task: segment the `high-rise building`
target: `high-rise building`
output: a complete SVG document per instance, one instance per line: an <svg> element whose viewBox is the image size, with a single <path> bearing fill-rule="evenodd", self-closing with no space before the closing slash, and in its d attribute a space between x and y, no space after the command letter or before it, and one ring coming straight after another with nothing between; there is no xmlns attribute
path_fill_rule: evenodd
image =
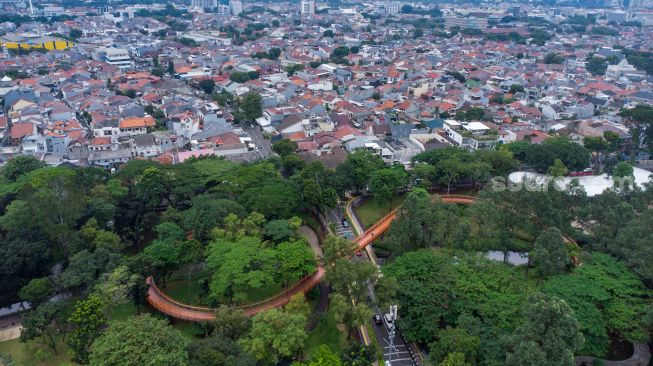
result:
<svg viewBox="0 0 653 366"><path fill-rule="evenodd" d="M301 8L301 14L307 16L313 16L315 13L315 1L313 0L301 0L300 4Z"/></svg>
<svg viewBox="0 0 653 366"><path fill-rule="evenodd" d="M191 6L199 8L216 8L218 4L218 0L191 0Z"/></svg>
<svg viewBox="0 0 653 366"><path fill-rule="evenodd" d="M486 18L469 17L449 16L445 18L445 28L448 29L454 26L456 26L462 29L469 28L478 29L483 30L488 28L488 22Z"/></svg>
<svg viewBox="0 0 653 366"><path fill-rule="evenodd" d="M241 0L230 0L229 2L229 6L231 14L232 15L236 16L243 12L243 4Z"/></svg>
<svg viewBox="0 0 653 366"><path fill-rule="evenodd" d="M217 9L217 13L220 15L225 16L229 16L230 14L230 8L228 5L222 4L218 4Z"/></svg>
<svg viewBox="0 0 653 366"><path fill-rule="evenodd" d="M401 8L401 4L399 2L395 1L391 1L386 4L386 13L390 15L395 15L399 14Z"/></svg>

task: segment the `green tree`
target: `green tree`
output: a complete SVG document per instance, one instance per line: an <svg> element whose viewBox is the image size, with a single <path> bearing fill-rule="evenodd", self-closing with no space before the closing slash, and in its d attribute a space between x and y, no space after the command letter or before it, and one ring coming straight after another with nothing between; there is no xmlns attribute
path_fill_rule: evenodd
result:
<svg viewBox="0 0 653 366"><path fill-rule="evenodd" d="M260 238L248 237L241 237L233 241L225 239L217 239L211 242L207 250L206 264L211 273L211 280L209 285L210 293L209 297L214 303L230 299L237 301L247 301L247 289L259 289L274 282L276 271L276 254L274 250L263 246Z"/></svg>
<svg viewBox="0 0 653 366"><path fill-rule="evenodd" d="M271 220L265 224L264 231L264 237L270 240L275 243L280 243L289 240L295 233L291 228L288 220Z"/></svg>
<svg viewBox="0 0 653 366"><path fill-rule="evenodd" d="M0 365L5 366L14 366L15 364L13 359L10 354L0 353Z"/></svg>
<svg viewBox="0 0 653 366"><path fill-rule="evenodd" d="M332 235L328 235L322 244L324 254L323 258L325 263L334 263L337 259L347 258L353 255L357 249L356 245L350 241L344 238L337 236Z"/></svg>
<svg viewBox="0 0 653 366"><path fill-rule="evenodd" d="M584 346L578 351L582 354L589 354L601 357L606 354L610 342L607 334L615 334L630 342L646 341L649 336L646 325L642 320L650 301L645 298L645 287L638 276L628 270L625 264L606 254L595 252L583 259L585 263L581 266L575 268L572 275L559 275L551 277L541 285L541 292L561 298L572 308L578 321L585 340Z"/></svg>
<svg viewBox="0 0 653 366"><path fill-rule="evenodd" d="M243 351L242 347L232 339L218 336L212 336L199 340L195 340L188 345L189 362L189 366L229 366L233 365L246 366L256 366L256 361L253 356Z"/></svg>
<svg viewBox="0 0 653 366"><path fill-rule="evenodd" d="M137 274L131 273L128 267L123 265L118 267L110 273L105 273L100 276L100 280L95 289L98 296L100 298L109 306L115 306L124 304L128 302L133 292L133 289L142 278Z"/></svg>
<svg viewBox="0 0 653 366"><path fill-rule="evenodd" d="M344 183L348 189L359 191L367 186L372 172L382 168L384 164L382 159L378 155L363 149L358 149L348 155L344 163L343 163L336 168L336 174Z"/></svg>
<svg viewBox="0 0 653 366"><path fill-rule="evenodd" d="M218 338L236 340L241 338L247 334L251 327L251 319L245 316L241 311L223 305L216 309L215 315L215 319L213 323L213 335Z"/></svg>
<svg viewBox="0 0 653 366"><path fill-rule="evenodd" d="M333 352L327 345L321 345L313 354L310 361L305 366L342 366L342 362L338 355Z"/></svg>
<svg viewBox="0 0 653 366"><path fill-rule="evenodd" d="M568 171L566 167L562 161L560 159L556 158L554 161L553 165L551 165L548 169L547 174L556 177L562 177L567 175Z"/></svg>
<svg viewBox="0 0 653 366"><path fill-rule="evenodd" d="M512 84L509 89L509 93L514 94L520 92L522 93L526 91L525 90L524 87L520 84Z"/></svg>
<svg viewBox="0 0 653 366"><path fill-rule="evenodd" d="M218 93L214 94L213 98L220 106L224 107L231 104L232 103L234 99L233 94L232 94L227 91L223 89L220 93Z"/></svg>
<svg viewBox="0 0 653 366"><path fill-rule="evenodd" d="M83 34L83 33L80 29L74 28L72 28L69 33L69 38L75 41L80 38Z"/></svg>
<svg viewBox="0 0 653 366"><path fill-rule="evenodd" d="M42 303L48 300L54 293L54 288L52 283L49 278L45 277L43 278L37 278L30 280L28 284L22 287L19 293L20 299L24 301L28 301L32 308L36 308Z"/></svg>
<svg viewBox="0 0 653 366"><path fill-rule="evenodd" d="M334 30L328 29L323 32L323 37L326 37L333 38L335 35L333 31Z"/></svg>
<svg viewBox="0 0 653 366"><path fill-rule="evenodd" d="M330 307L332 310L335 320L340 323L345 325L347 331L348 339L350 339L352 331L356 328L364 324L372 315L372 309L364 302L360 302L352 303L352 300L341 294L335 293L330 296Z"/></svg>
<svg viewBox="0 0 653 366"><path fill-rule="evenodd" d="M420 187L429 191L436 177L437 169L432 165L424 163L419 163L414 165L412 172L413 176L417 179L419 186Z"/></svg>
<svg viewBox="0 0 653 366"><path fill-rule="evenodd" d="M595 171L598 171L600 168L602 163L604 152L610 147L610 143L607 140L600 136L596 137L588 136L583 138L583 146L593 153L592 156L593 166Z"/></svg>
<svg viewBox="0 0 653 366"><path fill-rule="evenodd" d="M208 239L213 228L221 226L228 215L233 214L239 217L243 217L247 214L245 208L236 202L228 199L215 199L210 196L206 195L199 195L192 199L190 208L182 213L182 220L184 228L188 230L192 230L194 238L203 242Z"/></svg>
<svg viewBox="0 0 653 366"><path fill-rule="evenodd" d="M169 60L168 62L167 71L168 75L173 76L176 74L175 68L174 64L172 60Z"/></svg>
<svg viewBox="0 0 653 366"><path fill-rule="evenodd" d="M635 107L630 109L622 109L620 112L620 116L625 119L625 124L629 129L630 135L632 140L628 146L628 152L631 162L634 162L638 153L643 146L647 146L649 151L653 153L653 106L640 104Z"/></svg>
<svg viewBox="0 0 653 366"><path fill-rule="evenodd" d="M447 187L446 193L449 194L451 189L451 186L457 182L459 178L463 175L466 169L466 165L460 161L455 159L447 159L442 161L439 167L440 171L440 177L439 182Z"/></svg>
<svg viewBox="0 0 653 366"><path fill-rule="evenodd" d="M569 252L563 239L562 234L557 228L553 227L542 232L536 241L533 249L529 254L529 260L534 267L539 279L544 278L556 274L564 273L571 262Z"/></svg>
<svg viewBox="0 0 653 366"><path fill-rule="evenodd" d="M644 212L633 219L628 221L625 225L620 222L618 231L613 245L610 236L607 238L611 244L608 248L608 252L622 259L631 270L638 274L644 279L650 283L653 279L653 269L650 265L649 259L653 253L653 246L649 245L653 239L653 234L648 231L642 231L642 228L653 227L653 210L645 210ZM624 216L620 216L620 212L616 211L615 214L623 219Z"/></svg>
<svg viewBox="0 0 653 366"><path fill-rule="evenodd" d="M2 169L2 173L8 180L12 181L16 181L20 177L32 171L45 167L45 163L40 161L35 158L31 156L18 156L14 158L9 160Z"/></svg>
<svg viewBox="0 0 653 366"><path fill-rule="evenodd" d="M112 322L104 333L94 341L91 348L90 365L95 366L134 366L153 365L184 366L189 364L188 354L186 348L188 341L179 331L169 326L165 320L158 319L148 315L141 315L122 321Z"/></svg>
<svg viewBox="0 0 653 366"><path fill-rule="evenodd" d="M159 206L161 200L167 196L169 189L169 181L167 176L159 169L155 167L148 167L143 172L138 182L134 187L134 191L137 199L143 203L145 207L152 210Z"/></svg>
<svg viewBox="0 0 653 366"><path fill-rule="evenodd" d="M434 364L441 364L453 353L458 353L463 355L463 360L470 364L475 364L480 341L479 337L470 335L465 329L449 327L438 332L438 339L430 345L430 352L429 357Z"/></svg>
<svg viewBox="0 0 653 366"><path fill-rule="evenodd" d="M283 219L292 217L297 211L301 204L301 196L296 187L287 181L279 179L274 181L269 181L263 186L252 187L244 191L238 200L250 211L258 212L269 218Z"/></svg>
<svg viewBox="0 0 653 366"><path fill-rule="evenodd" d="M213 92L215 88L215 82L211 79L203 79L198 83L198 87L205 93L208 95L212 95Z"/></svg>
<svg viewBox="0 0 653 366"><path fill-rule="evenodd" d="M427 192L418 187L408 194L404 202L397 211L397 217L383 239L383 245L392 250L393 253L398 254L413 250L430 247L460 247L463 243L465 237L459 235L458 229L464 229L466 225L460 217L455 206L445 204L440 200L431 200Z"/></svg>
<svg viewBox="0 0 653 366"><path fill-rule="evenodd" d="M250 121L251 122L262 116L262 99L259 93L247 93L242 99L240 103L240 108L246 121Z"/></svg>
<svg viewBox="0 0 653 366"><path fill-rule="evenodd" d="M276 249L277 255L279 262L278 273L283 283L287 286L291 281L299 279L306 275L315 271L316 267L315 257L308 244L303 240L293 240L279 244Z"/></svg>
<svg viewBox="0 0 653 366"><path fill-rule="evenodd" d="M465 361L465 356L463 353L457 352L453 352L449 354L448 354L439 365L440 366L471 366L471 364Z"/></svg>
<svg viewBox="0 0 653 366"><path fill-rule="evenodd" d="M165 281L167 275L177 268L181 263L181 255L179 245L172 240L160 240L156 239L142 251L149 258L151 258L153 264L157 270L157 277Z"/></svg>
<svg viewBox="0 0 653 366"><path fill-rule="evenodd" d="M298 146L296 142L288 139L281 139L273 144L272 147L273 151L279 155L283 157L289 155L293 153L297 150L297 146Z"/></svg>
<svg viewBox="0 0 653 366"><path fill-rule="evenodd" d="M372 364L376 361L376 354L374 346L370 345L366 346L356 343L352 343L346 348L342 351L340 357L342 361L342 366L364 366Z"/></svg>
<svg viewBox="0 0 653 366"><path fill-rule="evenodd" d="M44 345L45 345L54 351L55 355L57 354L57 338L57 330L54 321L60 314L62 310L61 304L57 302L45 302L38 307L32 310L26 315L22 317L22 327L20 335L20 341L25 342L40 337Z"/></svg>
<svg viewBox="0 0 653 366"><path fill-rule="evenodd" d="M101 328L106 324L106 319L102 311L105 304L101 301L99 297L93 295L84 300L81 300L76 303L74 311L68 320L72 324L74 328L68 340L68 343L75 353L74 359L76 363L85 364L89 363L90 346L101 333Z"/></svg>
<svg viewBox="0 0 653 366"><path fill-rule="evenodd" d="M614 178L615 177L621 178L633 176L634 169L633 168L629 163L625 162L620 162L615 166L613 174Z"/></svg>
<svg viewBox="0 0 653 366"><path fill-rule="evenodd" d="M584 341L579 324L574 315L573 311L565 301L558 298L537 293L530 296L523 312L523 322L514 332L512 338L508 343L507 365L539 365L566 366L575 364L574 353L580 349Z"/></svg>
<svg viewBox="0 0 653 366"><path fill-rule="evenodd" d="M255 315L252 320L252 327L248 336L240 341L243 348L258 360L263 360L274 363L278 362L279 358L284 358L296 355L304 346L304 342L307 337L305 326L307 319L308 308L302 295L294 296L289 305L282 309L272 309Z"/></svg>
<svg viewBox="0 0 653 366"><path fill-rule="evenodd" d="M562 64L564 61L564 57L561 56L555 53L547 53L542 61L546 64Z"/></svg>
<svg viewBox="0 0 653 366"><path fill-rule="evenodd" d="M390 207L392 197L396 192L399 189L405 186L408 182L408 175L404 169L403 165L396 165L391 168L381 169L371 172L369 180L369 186L378 202L387 202Z"/></svg>

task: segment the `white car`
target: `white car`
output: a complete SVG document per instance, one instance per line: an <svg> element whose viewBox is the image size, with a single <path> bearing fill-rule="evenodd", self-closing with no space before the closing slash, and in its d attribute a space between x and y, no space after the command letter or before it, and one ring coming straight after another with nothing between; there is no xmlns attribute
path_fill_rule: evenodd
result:
<svg viewBox="0 0 653 366"><path fill-rule="evenodd" d="M393 329L394 327L392 314L387 313L385 314L384 315L384 319L386 323L387 328L389 329Z"/></svg>

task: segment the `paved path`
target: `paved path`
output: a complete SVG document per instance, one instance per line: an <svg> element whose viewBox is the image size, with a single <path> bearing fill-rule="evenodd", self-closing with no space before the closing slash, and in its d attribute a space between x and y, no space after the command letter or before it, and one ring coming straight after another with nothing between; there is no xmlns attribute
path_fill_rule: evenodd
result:
<svg viewBox="0 0 653 366"><path fill-rule="evenodd" d="M0 342L2 342L18 338L20 337L20 335L22 327L20 326L12 326L14 327L9 327L2 329L0 329Z"/></svg>
<svg viewBox="0 0 653 366"><path fill-rule="evenodd" d="M320 247L318 238L314 230L307 226L304 225L299 228L300 235L304 237L309 243L317 259L321 260L323 256L322 248Z"/></svg>
<svg viewBox="0 0 653 366"><path fill-rule="evenodd" d="M626 360L618 361L600 360L600 364L606 366L648 366L651 359L651 355L649 346L643 343L634 343L634 351L632 356ZM589 366L594 365L594 361L599 359L594 357L584 356L579 356L575 358L576 366Z"/></svg>
<svg viewBox="0 0 653 366"><path fill-rule="evenodd" d="M0 342L1 342L17 338L20 336L21 326L21 320L20 315L14 314L0 318Z"/></svg>
<svg viewBox="0 0 653 366"><path fill-rule="evenodd" d="M209 321L215 318L213 309L205 307L197 307L181 303L169 297L156 286L151 276L145 280L149 286L147 300L150 305L157 310L175 318L192 321ZM252 316L260 312L286 305L295 294L306 293L319 284L325 276L325 270L320 264L315 273L303 278L300 282L269 299L260 302L234 307L243 311L245 315ZM364 249L391 226L392 222L396 216L397 209L395 209L372 226L354 241L360 251ZM476 201L476 197L453 195L442 195L442 202L449 203L470 204Z"/></svg>

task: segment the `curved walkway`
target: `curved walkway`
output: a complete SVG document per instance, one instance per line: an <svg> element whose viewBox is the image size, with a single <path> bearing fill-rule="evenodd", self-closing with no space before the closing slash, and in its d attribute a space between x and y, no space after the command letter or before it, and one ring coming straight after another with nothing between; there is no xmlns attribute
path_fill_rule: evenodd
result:
<svg viewBox="0 0 653 366"><path fill-rule="evenodd" d="M577 366L589 366L594 365L597 359L601 365L608 366L648 366L651 359L651 355L649 346L643 343L635 343L633 355L629 359L618 361L613 361L600 359L588 356L577 356L575 359Z"/></svg>
<svg viewBox="0 0 653 366"><path fill-rule="evenodd" d="M152 307L169 316L180 319L191 321L209 321L215 319L214 310L210 308L193 306L181 303L169 297L158 288L151 277L147 277L146 282L149 286L147 300ZM271 298L260 302L234 307L234 309L242 310L245 315L250 316L274 308L286 305L295 294L306 293L319 284L325 276L326 270L320 265L314 273L305 277L296 284ZM372 226L354 241L360 250L364 249L380 235L389 229L398 209L395 209ZM476 201L476 197L456 195L441 195L442 202L449 203L470 204Z"/></svg>

